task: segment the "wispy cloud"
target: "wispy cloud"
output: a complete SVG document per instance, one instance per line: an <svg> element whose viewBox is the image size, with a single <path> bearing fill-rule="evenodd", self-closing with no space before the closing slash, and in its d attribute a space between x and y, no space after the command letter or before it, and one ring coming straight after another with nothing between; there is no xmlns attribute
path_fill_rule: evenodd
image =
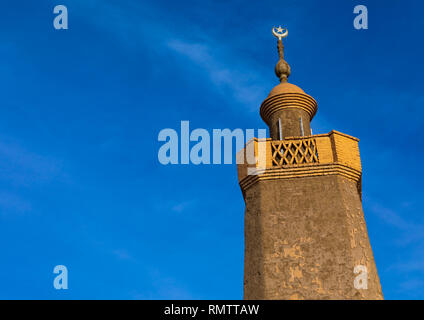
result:
<svg viewBox="0 0 424 320"><path fill-rule="evenodd" d="M123 249L115 249L117 250L113 250L112 253L114 255L120 260L128 260L132 259L131 255L129 254L127 250Z"/></svg>
<svg viewBox="0 0 424 320"><path fill-rule="evenodd" d="M422 248L424 245L424 225L415 222L403 217L394 210L386 207L378 203L372 203L371 207L371 211L385 223L393 227L395 231L391 236L396 245L406 248L410 251L405 256L402 251L392 256L393 260L391 264L383 270L386 274L395 272L399 276L398 289L399 292L412 292L422 286L423 282L421 278L424 271L424 261L422 253ZM400 208L405 208L405 201L400 204ZM407 207L413 205L408 201Z"/></svg>
<svg viewBox="0 0 424 320"><path fill-rule="evenodd" d="M424 286L424 280L418 279L413 279L400 283L400 290L410 292L417 289L422 289Z"/></svg>
<svg viewBox="0 0 424 320"><path fill-rule="evenodd" d="M11 182L15 185L20 185L27 186L36 183L38 184L46 182L58 177L64 178L61 162L56 159L33 152L26 149L15 143L10 143L4 142L4 139L0 139L0 180Z"/></svg>
<svg viewBox="0 0 424 320"><path fill-rule="evenodd" d="M32 208L30 203L26 200L15 194L8 192L0 192L0 213L4 214L5 213L9 212L20 213L25 213L31 211Z"/></svg>
<svg viewBox="0 0 424 320"><path fill-rule="evenodd" d="M184 300L189 299L193 299L192 295L183 284L179 283L175 278L170 277L163 274L158 271L152 271L151 274L151 278L153 281L153 285L155 289L155 297L161 297L161 299L171 299L169 300L180 299Z"/></svg>
<svg viewBox="0 0 424 320"><path fill-rule="evenodd" d="M178 25L162 22L170 20L163 16L163 20L151 20L146 12L156 12L155 8L146 4L133 3L124 5L117 5L94 0L88 3L84 1L77 2L79 7L78 13L90 23L101 29L109 32L119 44L132 50L164 51L169 49L176 54L186 57L190 63L204 72L205 80L212 84L215 89L227 97L232 96L236 102L241 103L251 111L257 112L258 106L267 95L269 90L278 82L267 76L262 78L259 68L250 62L242 62L239 53L233 52L222 41L214 40L213 36L203 29L197 30L198 26L190 24L192 39L202 39L195 42L185 39L186 30L178 31ZM91 8L101 3L96 9L97 15L90 15ZM161 11L161 15L167 14Z"/></svg>
<svg viewBox="0 0 424 320"><path fill-rule="evenodd" d="M415 225L407 221L390 208L385 207L378 203L373 203L371 207L371 210L381 219L386 223L395 227L399 229L406 230L410 229L415 227Z"/></svg>
<svg viewBox="0 0 424 320"><path fill-rule="evenodd" d="M175 212L180 213L188 209L190 209L195 205L196 201L194 200L190 200L188 201L184 201L176 204L172 206L171 210Z"/></svg>
<svg viewBox="0 0 424 320"><path fill-rule="evenodd" d="M372 203L371 208L372 212L375 214L383 221L387 224L392 226L402 232L402 236L396 240L396 243L403 246L412 242L420 241L424 239L424 225L413 221L410 221L400 215L393 210L382 205L378 203Z"/></svg>
<svg viewBox="0 0 424 320"><path fill-rule="evenodd" d="M420 260L419 261L419 257L418 260L408 261L404 263L400 263L394 264L388 267L386 271L392 271L392 270L404 272L416 272L416 271L420 272L424 272L424 259Z"/></svg>
<svg viewBox="0 0 424 320"><path fill-rule="evenodd" d="M134 289L129 292L128 293L131 299L138 300L163 299L168 300L185 300L194 299L194 295L187 289L187 286L176 279L156 269L152 270L146 272L149 278L150 282L148 288L140 288Z"/></svg>
<svg viewBox="0 0 424 320"><path fill-rule="evenodd" d="M251 65L244 65L235 67L233 62L239 60L235 56L227 53L216 53L219 46L215 46L207 43L195 43L186 41L179 39L172 39L165 44L176 53L186 57L192 63L202 70L209 81L220 91L224 94L231 94L238 102L252 106L251 111L257 111L258 103L266 97L266 92L263 79L258 78L258 74Z"/></svg>

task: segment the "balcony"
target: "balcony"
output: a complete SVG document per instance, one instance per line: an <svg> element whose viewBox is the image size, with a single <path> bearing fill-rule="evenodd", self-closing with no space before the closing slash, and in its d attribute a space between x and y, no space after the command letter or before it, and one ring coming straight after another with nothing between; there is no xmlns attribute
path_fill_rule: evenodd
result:
<svg viewBox="0 0 424 320"><path fill-rule="evenodd" d="M254 138L247 143L245 148L237 154L238 174L241 187L246 188L258 180L291 178L334 174L338 174L358 182L358 187L360 190L361 168L361 163L357 138L335 131L329 133L303 137L291 137L278 141L269 139L260 139Z"/></svg>

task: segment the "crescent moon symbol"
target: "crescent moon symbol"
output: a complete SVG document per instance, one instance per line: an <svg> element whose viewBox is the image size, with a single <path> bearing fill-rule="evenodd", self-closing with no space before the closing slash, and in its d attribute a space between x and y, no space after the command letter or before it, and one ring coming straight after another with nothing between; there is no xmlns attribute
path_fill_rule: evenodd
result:
<svg viewBox="0 0 424 320"><path fill-rule="evenodd" d="M275 30L278 28L274 27L272 30L273 35L279 39L287 37L288 33L288 30L285 28L283 28L284 33L280 33Z"/></svg>

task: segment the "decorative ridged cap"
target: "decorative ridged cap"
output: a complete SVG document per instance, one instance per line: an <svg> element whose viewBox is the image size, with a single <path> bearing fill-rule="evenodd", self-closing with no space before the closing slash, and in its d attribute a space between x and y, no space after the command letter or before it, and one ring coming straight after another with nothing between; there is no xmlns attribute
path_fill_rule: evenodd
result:
<svg viewBox="0 0 424 320"><path fill-rule="evenodd" d="M302 91L303 92L286 93L282 93L269 96L262 104L260 109L260 113L261 117L267 125L271 125L270 121L273 113L277 112L284 109L295 108L301 109L307 112L311 120L315 115L317 111L317 103L314 98L310 96Z"/></svg>

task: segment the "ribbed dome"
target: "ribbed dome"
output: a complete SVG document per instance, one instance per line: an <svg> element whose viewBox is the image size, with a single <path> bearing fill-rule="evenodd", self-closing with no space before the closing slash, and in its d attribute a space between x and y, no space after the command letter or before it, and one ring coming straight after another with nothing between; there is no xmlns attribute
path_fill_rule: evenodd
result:
<svg viewBox="0 0 424 320"><path fill-rule="evenodd" d="M268 96L269 97L274 96L279 94L290 93L304 93L304 91L302 89L295 85L287 82L282 82L273 88Z"/></svg>

